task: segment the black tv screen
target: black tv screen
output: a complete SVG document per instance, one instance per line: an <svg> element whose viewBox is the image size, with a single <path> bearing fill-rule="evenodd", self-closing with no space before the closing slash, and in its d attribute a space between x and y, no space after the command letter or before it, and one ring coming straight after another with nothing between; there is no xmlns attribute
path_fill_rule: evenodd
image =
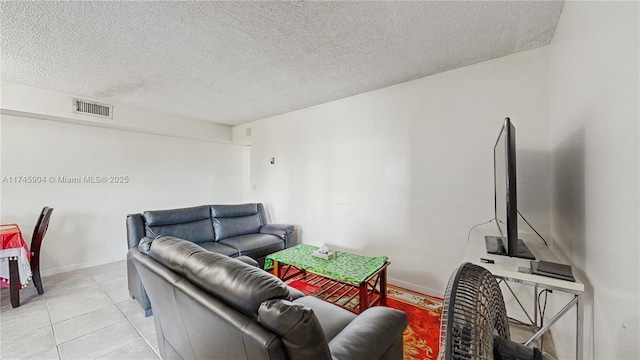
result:
<svg viewBox="0 0 640 360"><path fill-rule="evenodd" d="M515 128L510 119L506 117L494 147L494 202L495 220L500 236L486 236L485 239L488 253L531 259L536 259L518 236L518 220L516 170L516 139Z"/></svg>

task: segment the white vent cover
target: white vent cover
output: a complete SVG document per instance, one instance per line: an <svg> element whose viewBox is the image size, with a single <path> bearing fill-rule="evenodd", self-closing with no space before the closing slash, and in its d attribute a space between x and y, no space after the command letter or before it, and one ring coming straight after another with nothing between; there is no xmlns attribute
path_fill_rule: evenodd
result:
<svg viewBox="0 0 640 360"><path fill-rule="evenodd" d="M102 104L94 102L77 99L73 99L73 112L81 114L96 116L104 118L112 118L113 105Z"/></svg>

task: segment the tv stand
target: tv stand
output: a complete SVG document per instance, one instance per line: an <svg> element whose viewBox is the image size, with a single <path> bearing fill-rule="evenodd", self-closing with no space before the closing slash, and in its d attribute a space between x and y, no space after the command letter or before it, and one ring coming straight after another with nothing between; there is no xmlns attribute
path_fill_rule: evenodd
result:
<svg viewBox="0 0 640 360"><path fill-rule="evenodd" d="M506 284L516 283L528 287L522 293L518 292L518 296L533 297L529 302L519 301L505 294L512 293L508 290L504 294L508 315L515 309L522 310L526 314L527 322L534 328L536 333L524 344L529 347L546 332L557 324L560 319L564 318L564 325L572 322L576 325L575 334L575 359L580 360L586 358L584 351L584 319L585 315L583 302L585 287L580 270L574 272L575 282L564 280L523 272L522 269L531 269L531 260L516 257L500 256L487 253L484 236L497 234L494 224L486 224L471 231L463 261L473 263L490 271L495 278L504 280L505 289L510 289ZM534 235L525 232L519 235L537 259L552 262L573 265L562 253L555 253ZM544 322L540 321L538 306L542 306L537 296L540 289L546 289L565 294L561 298L556 297L559 306L566 303L561 309L555 306L551 309L547 309ZM482 258L494 260L494 263L482 263ZM574 316L570 312L573 308L576 312ZM572 344L567 343L567 348ZM532 302L532 306L528 305Z"/></svg>
<svg viewBox="0 0 640 360"><path fill-rule="evenodd" d="M504 245L504 238L497 236L485 236L485 242L487 253L505 256L509 256L506 248ZM535 260L535 257L523 241L522 239L517 239L517 247L513 257Z"/></svg>

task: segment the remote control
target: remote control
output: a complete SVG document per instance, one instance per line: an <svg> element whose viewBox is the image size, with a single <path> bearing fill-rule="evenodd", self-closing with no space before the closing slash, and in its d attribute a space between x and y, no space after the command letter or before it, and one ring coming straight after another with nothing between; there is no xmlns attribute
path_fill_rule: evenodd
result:
<svg viewBox="0 0 640 360"><path fill-rule="evenodd" d="M524 267L518 267L518 272L525 273L531 273L530 268Z"/></svg>

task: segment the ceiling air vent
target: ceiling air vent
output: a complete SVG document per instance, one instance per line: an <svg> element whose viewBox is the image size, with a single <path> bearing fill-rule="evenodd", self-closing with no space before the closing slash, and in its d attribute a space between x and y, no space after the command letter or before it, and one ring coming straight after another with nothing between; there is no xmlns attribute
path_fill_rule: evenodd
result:
<svg viewBox="0 0 640 360"><path fill-rule="evenodd" d="M104 118L112 118L113 106L94 102L91 102L79 99L73 99L73 112L81 114L96 116Z"/></svg>

